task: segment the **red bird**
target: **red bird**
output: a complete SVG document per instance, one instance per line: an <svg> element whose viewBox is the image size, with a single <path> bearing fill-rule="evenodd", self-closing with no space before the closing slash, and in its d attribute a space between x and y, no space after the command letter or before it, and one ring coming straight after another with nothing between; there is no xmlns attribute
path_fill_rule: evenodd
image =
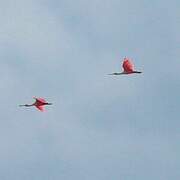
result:
<svg viewBox="0 0 180 180"><path fill-rule="evenodd" d="M135 71L134 68L133 64L128 58L124 58L123 65L122 66L124 71L120 73L113 73L108 75L119 75L128 74L139 73L143 73L139 71Z"/></svg>
<svg viewBox="0 0 180 180"><path fill-rule="evenodd" d="M32 104L28 105L30 104L20 105L20 107L24 106L25 107L29 107L34 106L39 110L42 112L44 111L44 106L47 105L52 105L52 103L50 103L46 102L46 100L42 98L39 98L33 97L36 101Z"/></svg>

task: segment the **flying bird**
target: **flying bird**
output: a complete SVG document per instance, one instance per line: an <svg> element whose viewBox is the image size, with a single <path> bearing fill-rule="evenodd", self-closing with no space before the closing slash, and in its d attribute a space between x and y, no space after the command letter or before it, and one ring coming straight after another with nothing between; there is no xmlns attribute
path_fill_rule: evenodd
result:
<svg viewBox="0 0 180 180"><path fill-rule="evenodd" d="M42 112L44 111L44 106L47 105L52 105L52 103L48 103L45 99L41 98L32 97L35 99L35 102L32 104L18 105L21 107L29 107L34 106L39 110Z"/></svg>
<svg viewBox="0 0 180 180"><path fill-rule="evenodd" d="M127 76L127 74L142 73L142 72L134 70L134 66L132 62L127 58L124 58L123 65L122 63L123 71L124 72L112 73L108 75L121 75L126 74Z"/></svg>

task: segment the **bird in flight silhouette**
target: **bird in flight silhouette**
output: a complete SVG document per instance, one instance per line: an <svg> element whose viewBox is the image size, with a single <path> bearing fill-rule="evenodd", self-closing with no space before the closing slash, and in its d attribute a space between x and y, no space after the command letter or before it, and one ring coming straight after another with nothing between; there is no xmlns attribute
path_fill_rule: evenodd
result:
<svg viewBox="0 0 180 180"><path fill-rule="evenodd" d="M52 105L52 103L48 103L45 99L41 98L32 97L36 100L35 101L33 104L29 104L19 105L21 107L30 107L35 106L36 108L42 112L45 110L44 107L44 106L48 105Z"/></svg>
<svg viewBox="0 0 180 180"><path fill-rule="evenodd" d="M126 58L125 57L122 65L123 69L123 72L119 72L108 74L111 75L125 75L138 73L142 73L142 72L134 70L134 67L133 63L129 60L131 59Z"/></svg>

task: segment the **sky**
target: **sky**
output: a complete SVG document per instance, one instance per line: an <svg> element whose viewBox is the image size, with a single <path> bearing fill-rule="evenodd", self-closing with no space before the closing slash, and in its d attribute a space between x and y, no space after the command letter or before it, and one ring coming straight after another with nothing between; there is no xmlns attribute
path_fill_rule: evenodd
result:
<svg viewBox="0 0 180 180"><path fill-rule="evenodd" d="M125 180L179 180L180 176L179 168L180 164L180 130L179 112L180 102L179 98L180 86L180 35L180 23L179 0L138 0L134 1L130 0L50 0L15 0L0 0L0 62L1 80L0 89L1 93L0 130L0 179L5 180L98 180L120 179ZM128 57L132 59L137 70L144 72L142 74L114 77L106 75L109 73L122 71L121 64L124 57ZM46 113L42 113L33 108L19 108L19 104L34 102L32 96L43 97L54 105L46 108Z"/></svg>

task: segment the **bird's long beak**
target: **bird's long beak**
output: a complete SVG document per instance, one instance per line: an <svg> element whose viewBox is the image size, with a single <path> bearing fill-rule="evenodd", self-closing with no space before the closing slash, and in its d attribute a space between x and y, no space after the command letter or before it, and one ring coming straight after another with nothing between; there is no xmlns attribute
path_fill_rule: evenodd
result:
<svg viewBox="0 0 180 180"><path fill-rule="evenodd" d="M24 107L26 105L19 105L19 107Z"/></svg>

